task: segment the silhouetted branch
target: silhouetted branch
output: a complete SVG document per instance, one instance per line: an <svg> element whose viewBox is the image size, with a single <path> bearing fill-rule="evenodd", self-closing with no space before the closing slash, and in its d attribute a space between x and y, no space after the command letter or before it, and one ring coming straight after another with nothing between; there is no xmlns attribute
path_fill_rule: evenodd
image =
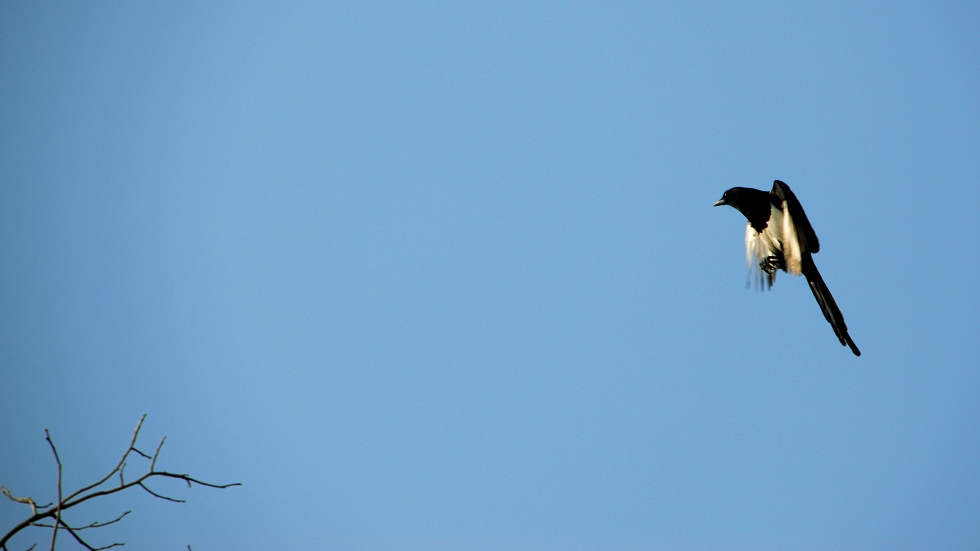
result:
<svg viewBox="0 0 980 551"><path fill-rule="evenodd" d="M183 500L168 497L157 493L151 490L143 484L139 484L145 491L158 498L173 502L182 503L185 501Z"/></svg>
<svg viewBox="0 0 980 551"><path fill-rule="evenodd" d="M62 480L62 472L63 474L62 464L56 448L50 437L49 429L45 429L46 440L50 446L54 455L57 465L57 488L58 500L54 510L55 512L55 525L61 524L61 515L63 503ZM58 530L52 530L51 551L55 551L56 542Z"/></svg>
<svg viewBox="0 0 980 551"><path fill-rule="evenodd" d="M62 522L61 525L62 529L66 530L78 543L90 551L100 551L114 547L125 545L120 542L113 543L107 546L99 547L94 547L87 542L78 535L75 528L70 527L66 524Z"/></svg>
<svg viewBox="0 0 980 551"><path fill-rule="evenodd" d="M73 530L78 531L93 528L98 528L110 525L120 521L127 515L133 511L126 511L120 515L120 516L113 520L105 522L93 522L88 525L76 527L72 527ZM34 524L34 526L53 528L54 524L44 524L39 522Z"/></svg>
<svg viewBox="0 0 980 551"><path fill-rule="evenodd" d="M194 483L211 488L223 489L241 485L240 483L218 484L201 481L189 475L156 470L156 465L166 438L162 438L153 455L149 455L136 448L136 443L146 415L144 413L134 431L128 447L114 468L103 478L66 496L62 495L63 467L57 449L50 436L49 430L45 429L46 439L54 455L58 469L57 489L58 493L57 502L39 506L31 497L14 497L5 486L0 486L0 492L13 502L30 505L32 514L9 530L0 540L0 551L9 551L7 544L14 535L29 527L51 528L52 532L51 541L51 551L55 549L58 532L64 530L81 545L91 551L98 551L124 545L118 542L102 547L94 547L83 539L77 532L86 529L101 528L120 521L132 511L127 511L111 521L101 522L96 521L84 526L72 527L61 516L64 512L90 500L121 492L133 487L138 486L155 497L164 500L181 503L185 500L168 497L150 489L145 483L149 478L158 477L183 480L191 488ZM126 482L124 474L128 459L133 453L151 462L148 470L136 479ZM103 486L117 474L118 484L110 486ZM37 544L33 544L27 551L33 550ZM50 519L50 523L43 523L44 519Z"/></svg>

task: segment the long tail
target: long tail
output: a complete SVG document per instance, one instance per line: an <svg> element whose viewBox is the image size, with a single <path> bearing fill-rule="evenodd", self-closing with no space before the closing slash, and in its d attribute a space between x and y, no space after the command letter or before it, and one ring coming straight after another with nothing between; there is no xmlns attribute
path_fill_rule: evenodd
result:
<svg viewBox="0 0 980 551"><path fill-rule="evenodd" d="M802 272L809 284L811 290L819 305L826 319L831 325L841 344L848 346L856 356L862 355L849 335L843 316L832 295L815 265L810 254L804 254L802 260Z"/></svg>

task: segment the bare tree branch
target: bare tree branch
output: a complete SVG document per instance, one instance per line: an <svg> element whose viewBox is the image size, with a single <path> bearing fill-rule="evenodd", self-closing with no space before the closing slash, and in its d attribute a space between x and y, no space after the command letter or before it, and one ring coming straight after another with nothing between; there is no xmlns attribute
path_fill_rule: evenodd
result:
<svg viewBox="0 0 980 551"><path fill-rule="evenodd" d="M62 464L56 448L51 439L48 429L45 429L46 439L52 450L56 461L58 474L57 479L57 487L58 501L55 507L55 517L56 525L61 523L61 516L63 500L62 485ZM55 551L58 529L52 530L52 536L50 550Z"/></svg>
<svg viewBox="0 0 980 551"><path fill-rule="evenodd" d="M145 453L134 447L133 447L129 450L136 453L146 459L152 459L150 458L152 457Z"/></svg>
<svg viewBox="0 0 980 551"><path fill-rule="evenodd" d="M76 533L75 529L62 522L61 525L78 543L90 551L100 551L114 547L125 545L119 542L111 544L107 546L99 547L94 547L84 540Z"/></svg>
<svg viewBox="0 0 980 551"><path fill-rule="evenodd" d="M157 493L151 490L144 484L140 483L139 486L143 488L145 491L158 498L173 502L182 503L185 501L183 500L168 497Z"/></svg>
<svg viewBox="0 0 980 551"><path fill-rule="evenodd" d="M161 440L161 441L156 450L152 458L150 470L152 471L155 470L156 461L164 444L166 440L166 435Z"/></svg>
<svg viewBox="0 0 980 551"><path fill-rule="evenodd" d="M96 521L84 526L72 527L62 517L62 513L90 500L121 492L137 486L159 499L180 503L186 500L168 497L150 489L144 482L154 477L177 479L186 482L189 488L196 484L212 488L223 489L241 485L240 483L216 484L203 481L189 475L157 470L156 464L167 437L162 438L152 457L136 448L136 443L146 415L144 414L140 419L130 440L128 447L114 468L103 478L66 496L63 493L63 468L60 457L47 429L45 429L46 439L54 455L58 468L58 502L40 506L30 497L19 498L12 495L6 487L0 486L0 492L12 501L30 505L33 514L12 528L0 538L0 551L9 551L7 544L14 535L29 527L48 528L52 530L51 543L51 551L55 550L58 532L64 530L81 545L91 551L100 551L124 544L116 543L103 547L93 547L76 532L87 529L100 528L119 522L132 511L126 511L115 519L104 522ZM124 472L131 452L150 462L146 472L137 478L126 482ZM118 484L109 486L104 485L118 474ZM38 544L34 544L26 551L32 551ZM51 523L43 523L43 519L50 519Z"/></svg>
<svg viewBox="0 0 980 551"><path fill-rule="evenodd" d="M133 511L126 511L120 515L120 516L113 520L105 522L100 522L96 521L84 526L72 527L72 530L78 531L87 529L104 527L120 521L127 515ZM46 524L38 522L33 524L35 526L53 528L54 524ZM60 529L65 529L63 525Z"/></svg>
<svg viewBox="0 0 980 551"><path fill-rule="evenodd" d="M110 525L116 523L120 521L125 517L133 511L129 510L124 512L118 517L110 521L102 522L93 522L88 525L77 527L73 529L77 530L82 530L94 528L99 528Z"/></svg>
<svg viewBox="0 0 980 551"><path fill-rule="evenodd" d="M43 508L51 507L51 503L44 505L37 505L32 498L28 497L20 498L13 496L8 489L4 486L0 485L0 492L11 500L16 502L30 505L32 510L32 514L36 514L38 507Z"/></svg>

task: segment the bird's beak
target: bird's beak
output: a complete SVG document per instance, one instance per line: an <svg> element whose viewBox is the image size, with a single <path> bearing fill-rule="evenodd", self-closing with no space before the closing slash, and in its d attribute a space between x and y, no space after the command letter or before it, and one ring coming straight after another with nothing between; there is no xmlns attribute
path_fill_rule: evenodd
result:
<svg viewBox="0 0 980 551"><path fill-rule="evenodd" d="M714 207L726 205L728 204L723 197L722 199L720 199L713 204Z"/></svg>

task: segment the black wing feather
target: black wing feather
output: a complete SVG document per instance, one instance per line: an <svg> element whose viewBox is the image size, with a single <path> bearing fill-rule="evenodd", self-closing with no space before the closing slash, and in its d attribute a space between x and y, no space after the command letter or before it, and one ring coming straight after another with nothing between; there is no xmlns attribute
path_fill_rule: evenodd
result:
<svg viewBox="0 0 980 551"><path fill-rule="evenodd" d="M782 208L782 202L786 202L786 207L795 224L801 252L806 253L806 252L815 253L819 252L819 241L800 203L787 184L779 180L775 180L773 186L771 193L778 199L780 208Z"/></svg>

